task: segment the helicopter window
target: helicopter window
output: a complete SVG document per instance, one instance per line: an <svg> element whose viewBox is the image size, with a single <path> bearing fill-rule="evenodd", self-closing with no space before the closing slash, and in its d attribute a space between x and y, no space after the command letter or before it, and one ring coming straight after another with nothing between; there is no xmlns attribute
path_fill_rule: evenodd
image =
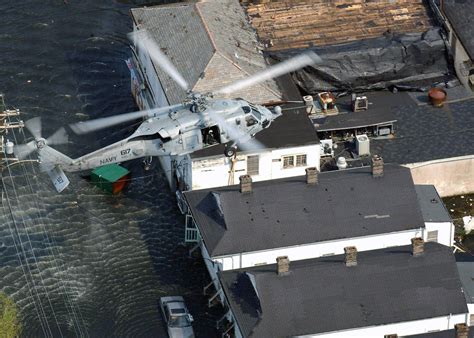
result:
<svg viewBox="0 0 474 338"><path fill-rule="evenodd" d="M201 131L204 144L209 145L213 145L219 143L220 143L220 135L218 125L202 129Z"/></svg>
<svg viewBox="0 0 474 338"><path fill-rule="evenodd" d="M248 127L254 125L258 123L258 122L253 115L249 115L245 117L246 123L246 124Z"/></svg>
<svg viewBox="0 0 474 338"><path fill-rule="evenodd" d="M242 106L242 110L243 110L245 114L247 114L251 112L251 110L249 106Z"/></svg>

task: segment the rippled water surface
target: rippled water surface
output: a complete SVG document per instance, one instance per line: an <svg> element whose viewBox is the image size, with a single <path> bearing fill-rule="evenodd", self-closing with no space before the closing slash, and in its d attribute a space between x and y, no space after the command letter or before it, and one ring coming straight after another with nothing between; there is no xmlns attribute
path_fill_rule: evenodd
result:
<svg viewBox="0 0 474 338"><path fill-rule="evenodd" d="M202 286L207 283L207 276L201 261L187 257L187 248L183 246L183 219L175 206L175 201L159 168L144 173L139 164L132 165L134 179L126 191L118 196L107 196L77 174L67 174L71 181L70 188L57 195L48 178L33 163L8 167L2 170L2 196L0 210L0 288L15 300L22 314L25 337L61 336L120 337L161 337L166 335L156 301L160 296L177 294L184 295L196 320L195 327L198 337L214 337L215 316L206 312L205 299L201 294ZM2 27L0 31L0 91L4 93L8 105L21 109L23 120L41 115L43 122L43 136L48 136L61 126L71 122L136 110L129 88L129 74L124 60L130 55L125 34L131 30L130 8L153 3L104 0L2 0L0 4ZM124 136L130 129L109 130L82 138L72 136L68 144L58 149L72 156L81 155ZM21 143L29 134L8 135Z"/></svg>

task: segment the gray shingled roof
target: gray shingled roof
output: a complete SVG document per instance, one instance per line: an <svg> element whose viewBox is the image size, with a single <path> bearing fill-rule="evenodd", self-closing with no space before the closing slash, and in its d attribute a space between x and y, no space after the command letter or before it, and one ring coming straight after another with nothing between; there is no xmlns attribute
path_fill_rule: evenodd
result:
<svg viewBox="0 0 474 338"><path fill-rule="evenodd" d="M438 193L436 189L433 185L415 185L415 189L418 197L418 201L420 205L422 214L425 222L452 222L452 220Z"/></svg>
<svg viewBox="0 0 474 338"><path fill-rule="evenodd" d="M368 167L319 174L319 184L315 186L306 185L305 176L258 182L253 182L253 193L241 194L238 186L233 186L185 192L186 198L209 253L214 256L269 249L339 239L401 231L425 227L409 169L397 166L386 165L384 178L373 178ZM222 207L223 215L219 213L219 203Z"/></svg>
<svg viewBox="0 0 474 338"><path fill-rule="evenodd" d="M132 16L139 29L147 29L156 42L173 63L177 69L181 72L186 81L191 85L195 84L206 67L214 54L215 50L200 17L193 4L172 4L172 5L138 8L131 10ZM180 103L186 96L185 91L178 86L170 77L160 69L158 65L154 65L170 104Z"/></svg>
<svg viewBox="0 0 474 338"><path fill-rule="evenodd" d="M474 1L470 0L444 0L443 7L444 13L445 13L467 52L472 61L474 58Z"/></svg>
<svg viewBox="0 0 474 338"><path fill-rule="evenodd" d="M147 29L152 37L163 50L193 89L200 90L195 86L199 83L199 88L206 88L206 91L220 88L226 76L224 68L237 70L241 78L251 75L266 67L266 61L257 48L257 39L256 34L247 21L244 11L237 0L211 0L206 2L192 3L180 3L133 9L131 11L135 23L139 24L139 29ZM275 81L266 81L264 87L260 85L234 93L233 97L242 97L255 102L278 101L281 95ZM162 83L168 100L170 104L180 103L187 95L184 91L155 64L156 70ZM206 74L215 74L219 74L206 84L198 81Z"/></svg>
<svg viewBox="0 0 474 338"><path fill-rule="evenodd" d="M245 337L287 337L297 335L312 334L409 321L468 312L451 248L435 243L425 243L425 253L417 258L411 255L411 246L395 247L358 253L358 265L354 267L345 267L343 255L300 261L290 262L290 275L278 277L275 265L259 266L246 269L225 271L220 273L221 282L230 306ZM255 280L257 295L246 273L252 274Z"/></svg>
<svg viewBox="0 0 474 338"><path fill-rule="evenodd" d="M470 155L474 155L474 113L474 99L448 103L442 108L436 108L430 105L418 106L412 98L405 92L394 94L387 92L369 93L369 100L377 100L383 104L385 108L391 111L397 120L395 127L395 138L371 139L371 153L381 155L387 163L397 163L401 164L416 163L434 160ZM419 93L424 97L427 93Z"/></svg>
<svg viewBox="0 0 474 338"><path fill-rule="evenodd" d="M473 304L474 302L474 261L457 261L457 266L460 277L463 287L466 300L468 303Z"/></svg>

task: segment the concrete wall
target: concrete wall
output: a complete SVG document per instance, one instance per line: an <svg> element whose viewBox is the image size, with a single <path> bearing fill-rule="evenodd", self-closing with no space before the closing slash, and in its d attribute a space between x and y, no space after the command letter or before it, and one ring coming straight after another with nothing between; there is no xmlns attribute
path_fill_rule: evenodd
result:
<svg viewBox="0 0 474 338"><path fill-rule="evenodd" d="M253 181L257 181L305 175L305 168L310 167L317 167L319 170L320 158L320 147L318 143L313 145L272 150L268 150L257 153L251 153L244 155L238 155L237 160L234 166L234 175L233 180L234 184L239 184L239 176L247 174L247 156L255 155L259 155L259 175L252 175ZM194 190L223 186L227 186L229 181L229 174L231 166L231 160L223 155L220 157L201 159L194 159L191 168L187 162L188 172L192 172L192 177L191 182L186 183ZM307 154L307 164L304 166L289 168L283 168L283 162L282 157L290 155L298 155L301 154Z"/></svg>
<svg viewBox="0 0 474 338"><path fill-rule="evenodd" d="M454 325L461 323L468 323L468 314L458 314L456 315L449 315L441 317L405 322L369 327L350 330L312 335L296 336L301 338L318 337L336 338L359 337L378 337L382 338L388 334L397 334L400 336L411 335L425 333L433 331L442 331L450 329L454 329Z"/></svg>
<svg viewBox="0 0 474 338"><path fill-rule="evenodd" d="M413 180L415 184L430 184L435 186L440 196L443 197L463 194L474 193L474 155L445 159L421 163L410 164L404 165L409 168L410 167Z"/></svg>

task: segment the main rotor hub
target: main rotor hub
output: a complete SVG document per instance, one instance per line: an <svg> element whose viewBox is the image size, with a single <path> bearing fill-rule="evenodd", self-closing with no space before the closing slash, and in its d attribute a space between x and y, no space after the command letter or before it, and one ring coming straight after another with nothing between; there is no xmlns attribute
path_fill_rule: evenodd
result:
<svg viewBox="0 0 474 338"><path fill-rule="evenodd" d="M41 138L37 140L36 143L37 148L40 149L44 148L46 145L46 140L43 138Z"/></svg>

